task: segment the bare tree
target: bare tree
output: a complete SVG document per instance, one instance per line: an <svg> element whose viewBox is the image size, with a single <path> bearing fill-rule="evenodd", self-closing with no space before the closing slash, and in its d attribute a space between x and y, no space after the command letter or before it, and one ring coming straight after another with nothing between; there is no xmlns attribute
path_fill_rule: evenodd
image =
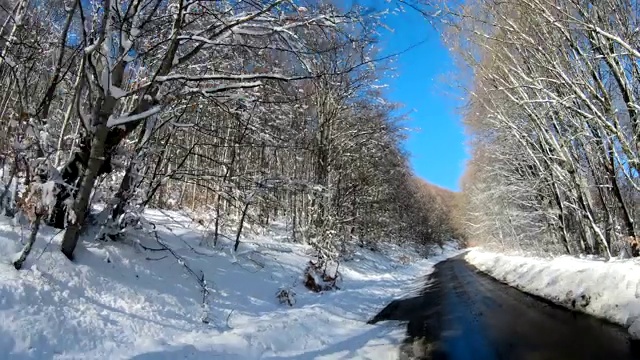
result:
<svg viewBox="0 0 640 360"><path fill-rule="evenodd" d="M637 196L622 193L621 188L632 188L638 191L638 135L637 96L632 89L638 70L637 34L630 30L636 27L638 8L636 4L616 1L562 1L553 3L540 0L514 0L505 2L475 1L450 13L449 41L476 77L469 91L470 97L466 121L474 140L475 153L473 171L467 178L468 229L481 241L494 242L508 247L519 246L563 252L595 253L610 257L619 252L628 250L628 244L636 239Z"/></svg>

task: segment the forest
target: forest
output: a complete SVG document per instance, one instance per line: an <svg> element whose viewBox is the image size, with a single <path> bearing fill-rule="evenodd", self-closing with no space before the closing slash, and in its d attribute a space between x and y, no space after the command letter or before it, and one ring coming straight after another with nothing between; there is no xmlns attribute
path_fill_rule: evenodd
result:
<svg viewBox="0 0 640 360"><path fill-rule="evenodd" d="M209 241L214 246L225 231L233 233L237 249L244 229L284 220L294 240L312 245L321 259L336 259L348 252L348 244L373 247L381 241L437 244L453 238L484 246L558 254L588 254L609 257L639 255L640 188L639 7L635 1L613 0L482 0L435 3L399 1L392 8L422 12L440 32L457 64L456 84L465 96L462 117L472 153L458 193L449 193L414 176L403 144L410 126L400 104L388 100L385 78L394 71L393 56L383 56L378 45L388 10L355 5L345 9L329 1L293 2L280 0L228 2L140 0L91 2L57 0L40 3L4 0L1 7L0 50L0 159L4 178L0 206L6 215L28 217L32 234L22 254L26 258L42 223L62 230L61 250L69 259L86 227L100 228L96 240L118 240L131 228L145 226L142 214L148 207L185 210L212 232Z"/></svg>
<svg viewBox="0 0 640 360"><path fill-rule="evenodd" d="M0 206L5 215L27 217L31 235L14 267L20 268L31 250L42 223L61 230L60 250L71 260L77 244L87 228L99 229L93 240L118 242L131 229L152 226L144 221L145 208L183 209L211 232L207 242L214 246L223 234L233 233L237 250L244 229L284 221L294 240L312 245L321 260L334 260L347 253L349 243L374 248L379 241L431 245L449 240L455 227L447 205L450 197L414 177L402 144L407 135L407 125L398 105L385 98L384 73L393 72L392 56L380 56L377 45L385 11L356 6L344 10L326 0L307 4L280 0L258 1L140 0L85 2L78 0L56 0L43 2L3 1L0 49L0 159L5 179L0 194Z"/></svg>
<svg viewBox="0 0 640 360"><path fill-rule="evenodd" d="M638 354L640 334L640 225L640 2L631 0L0 0L0 354L9 358L154 359L228 359L405 358L407 349L418 358L626 358L620 353Z"/></svg>
<svg viewBox="0 0 640 360"><path fill-rule="evenodd" d="M467 77L460 83L467 95L463 118L469 136L472 155L462 182L464 224L469 237L475 243L511 250L521 250L555 254L587 254L607 257L639 255L640 187L640 92L640 6L637 1L613 0L474 0L448 12L445 21L447 43Z"/></svg>

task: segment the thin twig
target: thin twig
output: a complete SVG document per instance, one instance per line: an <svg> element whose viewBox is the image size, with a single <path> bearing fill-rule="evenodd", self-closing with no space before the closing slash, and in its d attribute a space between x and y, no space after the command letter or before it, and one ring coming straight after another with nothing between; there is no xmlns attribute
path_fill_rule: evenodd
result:
<svg viewBox="0 0 640 360"><path fill-rule="evenodd" d="M227 328L232 328L229 325L229 321L231 316L235 309L232 309L228 315L226 319L226 324Z"/></svg>
<svg viewBox="0 0 640 360"><path fill-rule="evenodd" d="M164 248L152 248L145 246L138 242L137 244L145 250L152 251L168 251L168 249Z"/></svg>
<svg viewBox="0 0 640 360"><path fill-rule="evenodd" d="M52 242L55 237L61 233L64 229L61 229L55 233L49 240L38 257L37 257L35 261L37 262L42 256L44 254L48 247Z"/></svg>

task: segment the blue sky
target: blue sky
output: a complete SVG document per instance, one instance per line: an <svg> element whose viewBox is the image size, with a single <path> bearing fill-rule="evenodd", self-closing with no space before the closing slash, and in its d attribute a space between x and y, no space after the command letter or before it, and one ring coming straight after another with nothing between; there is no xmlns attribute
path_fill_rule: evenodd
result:
<svg viewBox="0 0 640 360"><path fill-rule="evenodd" d="M464 164L468 156L465 150L465 139L458 108L461 104L453 94L453 85L446 82L456 70L447 49L443 45L436 30L414 11L407 9L406 13L396 16L391 15L386 22L394 31L382 31L382 44L384 54L396 53L424 40L423 44L399 56L396 60L397 77L385 79L389 86L388 93L390 100L405 104L403 112L409 113L409 126L418 130L412 132L404 147L410 154L411 165L416 175L434 184L453 190L459 190L459 180L464 170ZM384 0L369 0L382 6Z"/></svg>

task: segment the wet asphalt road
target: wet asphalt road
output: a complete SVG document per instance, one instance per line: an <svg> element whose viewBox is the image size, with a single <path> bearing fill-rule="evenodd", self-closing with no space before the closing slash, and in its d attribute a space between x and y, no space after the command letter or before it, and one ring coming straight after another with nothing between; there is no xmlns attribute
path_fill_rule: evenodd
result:
<svg viewBox="0 0 640 360"><path fill-rule="evenodd" d="M626 331L622 328L584 314L569 311L539 298L528 295L495 280L476 270L459 257L438 264L418 296L404 300L394 301L373 318L372 322L387 320L407 321L407 336L399 352L400 359L492 360L496 359L521 360L593 360L640 359L637 342L630 342Z"/></svg>

